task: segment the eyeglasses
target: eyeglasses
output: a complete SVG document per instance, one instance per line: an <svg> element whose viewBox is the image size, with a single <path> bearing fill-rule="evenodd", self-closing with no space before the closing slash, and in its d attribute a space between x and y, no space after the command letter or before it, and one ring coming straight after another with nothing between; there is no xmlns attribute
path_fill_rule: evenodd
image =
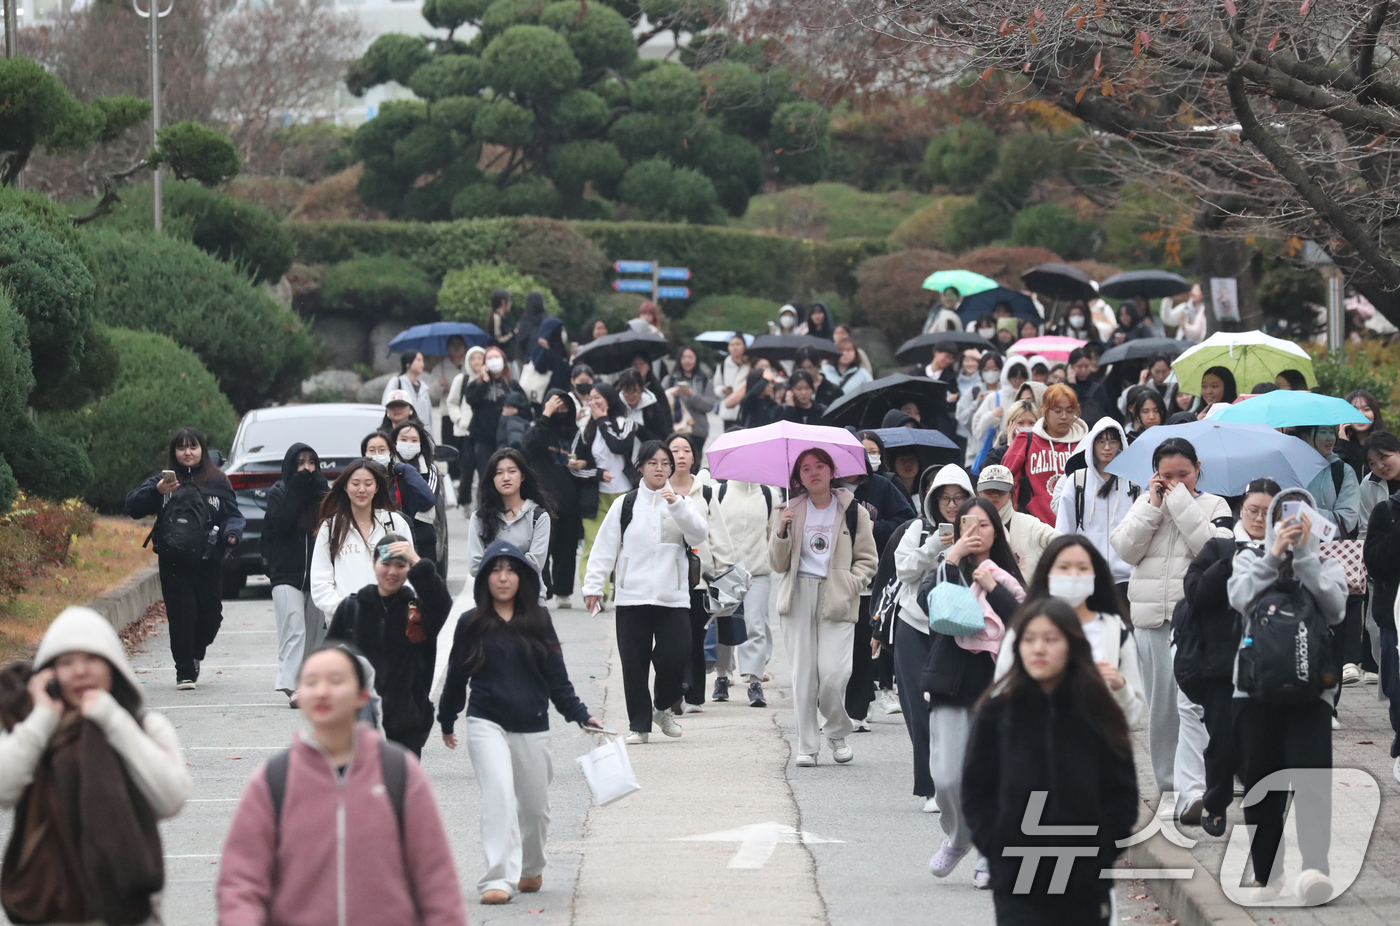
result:
<svg viewBox="0 0 1400 926"><path fill-rule="evenodd" d="M666 460L659 460L653 459L651 460L646 460L641 464L643 468L649 467L662 468L670 467L671 465L670 461Z"/></svg>
<svg viewBox="0 0 1400 926"><path fill-rule="evenodd" d="M960 505L968 500L969 496L965 494L958 494L956 495L946 495L941 498L941 504Z"/></svg>
<svg viewBox="0 0 1400 926"><path fill-rule="evenodd" d="M1252 519L1262 519L1267 515L1268 507L1255 507L1252 506L1243 508L1241 512L1242 516Z"/></svg>

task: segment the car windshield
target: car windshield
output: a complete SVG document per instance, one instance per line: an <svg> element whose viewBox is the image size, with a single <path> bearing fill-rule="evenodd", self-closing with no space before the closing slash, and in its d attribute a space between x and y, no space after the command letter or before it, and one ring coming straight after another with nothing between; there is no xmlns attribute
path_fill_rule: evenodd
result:
<svg viewBox="0 0 1400 926"><path fill-rule="evenodd" d="M380 425L383 415L369 412L363 415L317 415L313 404L305 417L282 417L251 422L243 436L241 454L263 457L275 456L280 458L294 442L308 443L323 458L358 458L361 440Z"/></svg>

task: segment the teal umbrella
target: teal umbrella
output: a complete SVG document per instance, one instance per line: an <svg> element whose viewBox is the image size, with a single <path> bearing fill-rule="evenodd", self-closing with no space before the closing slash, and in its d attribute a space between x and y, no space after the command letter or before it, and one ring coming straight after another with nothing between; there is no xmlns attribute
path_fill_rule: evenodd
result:
<svg viewBox="0 0 1400 926"><path fill-rule="evenodd" d="M989 278L967 270L949 270L934 272L923 281L922 288L940 293L950 287L956 288L961 296L965 297L998 287L999 283Z"/></svg>
<svg viewBox="0 0 1400 926"><path fill-rule="evenodd" d="M1340 398L1308 392L1278 390L1242 400L1212 415L1209 420L1236 423L1264 424L1274 428L1280 428L1350 424L1369 424L1368 419L1350 403Z"/></svg>

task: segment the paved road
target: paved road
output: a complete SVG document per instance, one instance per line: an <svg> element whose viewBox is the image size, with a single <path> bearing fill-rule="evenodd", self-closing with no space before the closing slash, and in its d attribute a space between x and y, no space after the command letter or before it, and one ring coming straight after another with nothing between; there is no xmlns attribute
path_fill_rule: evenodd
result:
<svg viewBox="0 0 1400 926"><path fill-rule="evenodd" d="M502 922L528 917L532 924L709 923L742 921L767 924L992 924L991 897L972 888L970 858L947 881L932 880L925 866L940 837L937 822L909 793L908 744L900 717L876 714L874 732L854 736L855 762L839 768L826 759L814 770L791 766L792 723L782 646L772 667L769 710L751 709L743 698L685 717L683 739L663 738L629 751L643 790L608 808L594 807L574 758L591 748L591 741L553 716L555 769L548 867L543 892L500 908L477 905L475 882L481 871L478 793L467 756L430 739L423 758L449 831L472 922ZM176 692L166 636L152 637L134 660L150 706L167 714L179 731L196 784L194 799L179 817L161 826L169 866L164 918L168 926L207 926L215 921L213 891L220 848L237 799L254 768L304 724L272 688L275 654L274 620L268 587L254 582L238 601L226 602L224 629L208 655L197 692ZM568 610L555 615L572 678L583 699L611 726L626 727L610 620ZM761 868L728 868L740 843L679 840L768 822L794 828L831 842L777 845ZM1119 888L1124 919L1137 923L1166 923L1142 888ZM451 511L454 550L465 553L465 518ZM0 839L9 828L9 814L0 817ZM453 562L451 574L464 576L462 562Z"/></svg>

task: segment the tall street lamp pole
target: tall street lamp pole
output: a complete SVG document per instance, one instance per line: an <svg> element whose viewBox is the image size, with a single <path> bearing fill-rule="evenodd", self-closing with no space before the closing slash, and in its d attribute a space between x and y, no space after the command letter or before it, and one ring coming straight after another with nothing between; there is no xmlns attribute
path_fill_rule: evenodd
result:
<svg viewBox="0 0 1400 926"><path fill-rule="evenodd" d="M3 21L5 37L4 49L6 58L16 57L17 49L17 8L18 0L3 0Z"/></svg>
<svg viewBox="0 0 1400 926"><path fill-rule="evenodd" d="M159 0L147 0L147 10L143 12L137 0L132 0L133 10L137 15L150 20L150 34L149 38L150 58L152 114L152 149L157 145L157 136L161 127L160 80L159 31L158 26L159 19L169 15L173 8L174 0L170 0L165 10L159 10ZM158 165L153 171L153 205L155 230L160 231L162 226L162 179L161 170Z"/></svg>

